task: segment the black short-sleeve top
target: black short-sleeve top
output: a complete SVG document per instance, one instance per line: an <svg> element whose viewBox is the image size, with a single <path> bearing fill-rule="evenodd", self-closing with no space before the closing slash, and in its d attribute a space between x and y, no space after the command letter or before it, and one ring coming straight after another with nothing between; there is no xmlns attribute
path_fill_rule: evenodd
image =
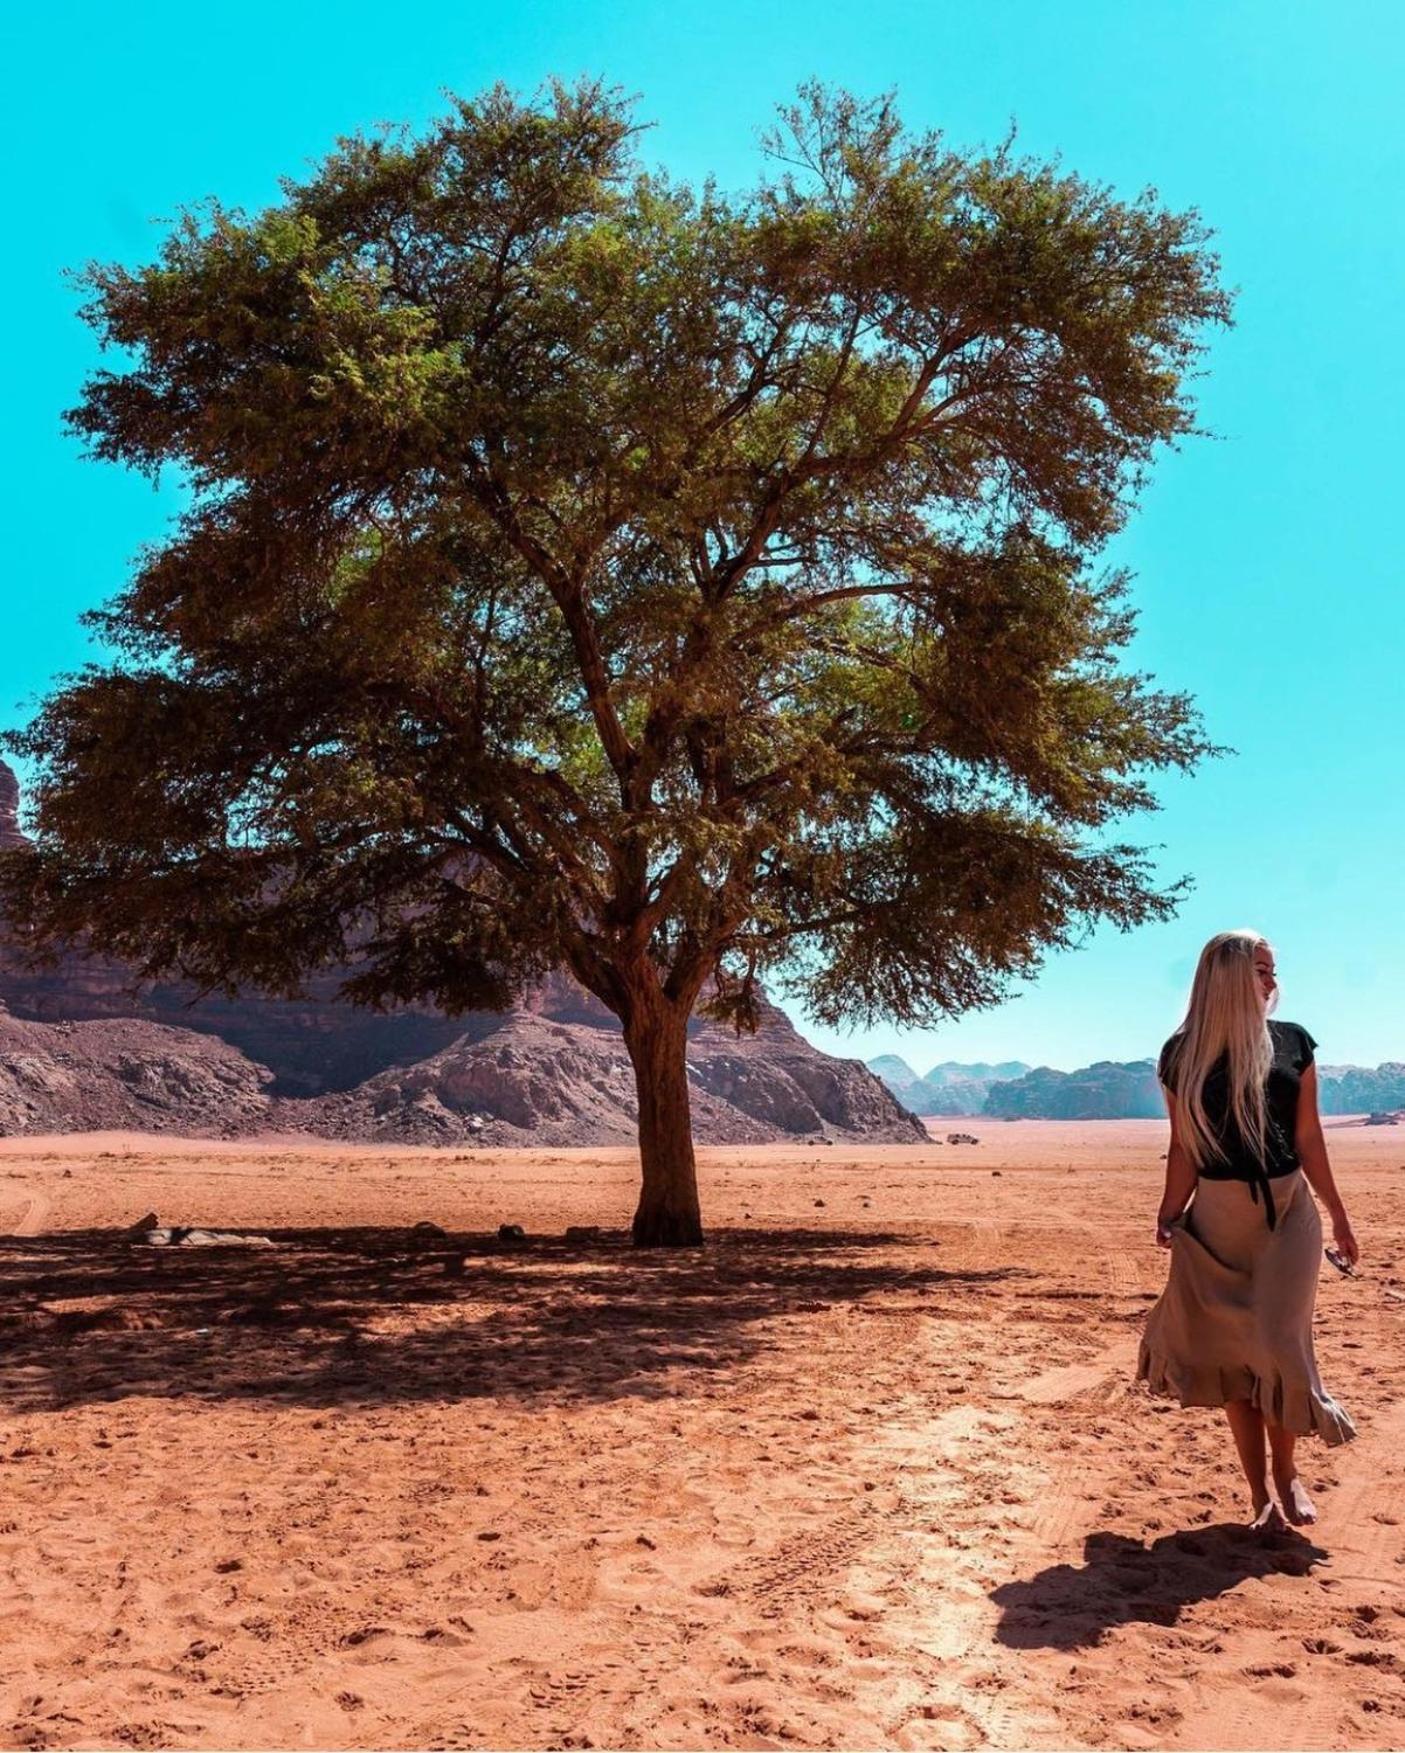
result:
<svg viewBox="0 0 1405 1753"><path fill-rule="evenodd" d="M1243 1180L1250 1185L1255 1201L1263 1191L1269 1227L1274 1227L1276 1215L1269 1181L1293 1172L1301 1166L1295 1135L1302 1076L1314 1058L1315 1040L1301 1025L1269 1019L1268 1026L1273 1047L1273 1058L1267 1082L1265 1149L1262 1157L1243 1138L1228 1111L1228 1059L1222 1055L1207 1075L1202 1093L1207 1116L1229 1159L1212 1162L1199 1169L1200 1177L1210 1180ZM1170 1089L1176 1088L1175 1052L1181 1037L1175 1034L1164 1044L1157 1065L1158 1079Z"/></svg>

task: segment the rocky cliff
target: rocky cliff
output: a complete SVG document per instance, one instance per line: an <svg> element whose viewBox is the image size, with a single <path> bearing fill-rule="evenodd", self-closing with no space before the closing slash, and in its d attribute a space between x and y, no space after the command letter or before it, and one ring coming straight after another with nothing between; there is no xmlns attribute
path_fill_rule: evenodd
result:
<svg viewBox="0 0 1405 1753"><path fill-rule="evenodd" d="M26 839L19 827L18 815L19 799L19 784L16 776L8 764L0 759L0 851L23 845Z"/></svg>
<svg viewBox="0 0 1405 1753"><path fill-rule="evenodd" d="M492 1032L463 1038L419 1063L387 1070L353 1090L308 1101L278 1101L272 1119L279 1128L296 1126L330 1137L493 1146L634 1143L638 1115L633 1072L618 1028L521 1011L509 1013ZM808 1046L779 1011L768 1006L758 1035L739 1039L713 1024L695 1021L687 1044L694 1137L705 1143L759 1143L793 1138L925 1143L927 1132L857 1061L831 1059Z"/></svg>
<svg viewBox="0 0 1405 1753"><path fill-rule="evenodd" d="M68 955L55 969L28 969L12 946L0 939L0 999L15 1017L41 1022L82 1021L133 1017L218 1037L272 1071L275 1095L302 1096L349 1089L386 1068L433 1054L478 1025L476 1017L449 1019L429 1006L405 1006L387 1014L355 1009L336 996L343 975L334 969L309 978L303 998L293 1001L250 995L234 1000L201 996L177 983L137 983L129 970L109 960ZM17 820L18 786L14 772L0 759L0 848L23 843Z"/></svg>
<svg viewBox="0 0 1405 1753"><path fill-rule="evenodd" d="M760 1031L754 1036L741 1036L713 1022L693 1019L687 1054L696 1086L713 1099L724 1101L784 1136L812 1134L886 1142L925 1141L926 1129L858 1059L839 1059L819 1052L806 1041L777 1007L762 1001Z"/></svg>
<svg viewBox="0 0 1405 1753"><path fill-rule="evenodd" d="M1385 1062L1374 1068L1351 1066L1319 1065L1318 1071L1320 1111L1325 1114L1355 1114L1396 1109L1405 1106L1405 1062Z"/></svg>
<svg viewBox="0 0 1405 1753"><path fill-rule="evenodd" d="M0 1009L0 1135L120 1129L204 1136L236 1136L268 1124L270 1073L216 1038L131 1019L45 1025L17 1019Z"/></svg>
<svg viewBox="0 0 1405 1753"><path fill-rule="evenodd" d="M333 969L310 979L304 999L202 999L177 984L135 984L126 969L105 960L68 956L54 969L32 971L0 940L0 1004L9 1008L0 1045L0 1132L152 1125L200 1133L268 1127L388 1141L576 1144L633 1143L636 1117L633 1075L616 1018L565 974L550 977L509 1012L447 1017L426 1004L380 1013L355 1009L336 996L342 973ZM695 1018L688 1043L696 1137L701 1142L758 1142L789 1137L922 1142L926 1129L856 1060L832 1059L805 1042L778 1008L766 1004L760 1033L748 1038ZM15 775L0 761L0 834L20 844ZM221 1113L215 1086L222 1077L230 1096Z"/></svg>
<svg viewBox="0 0 1405 1753"><path fill-rule="evenodd" d="M16 1018L0 1009L0 1135L119 1129L230 1137L272 1130L345 1140L424 1144L478 1144L485 1147L632 1145L638 1136L634 1075L618 1029L520 1011L494 1017L491 1031L463 1034L446 1049L408 1066L391 1068L348 1091L305 1098L275 1096L271 1072L217 1037L130 1017L46 1024ZM757 1035L736 1043L713 1024L697 1026L688 1048L694 1134L699 1143L757 1143L787 1140L922 1143L927 1131L856 1061L832 1060L808 1046L778 1011Z"/></svg>
<svg viewBox="0 0 1405 1753"><path fill-rule="evenodd" d="M1020 1079L991 1086L984 1112L997 1117L1081 1119L1090 1118L1162 1118L1166 1112L1151 1060L1122 1064L1104 1061L1068 1074L1043 1067ZM1405 1106L1405 1063L1387 1061L1376 1068L1318 1065L1319 1112L1331 1116L1393 1110Z"/></svg>
<svg viewBox="0 0 1405 1753"><path fill-rule="evenodd" d="M1127 1063L1099 1062L1070 1074L1042 1066L1015 1080L997 1083L988 1092L984 1113L1003 1118L1097 1119L1108 1118L1162 1118L1166 1111L1152 1060Z"/></svg>

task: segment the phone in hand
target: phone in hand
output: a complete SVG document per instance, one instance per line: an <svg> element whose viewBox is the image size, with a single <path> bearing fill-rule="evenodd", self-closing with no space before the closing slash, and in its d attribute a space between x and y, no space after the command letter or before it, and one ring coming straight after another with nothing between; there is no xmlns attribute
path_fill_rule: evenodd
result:
<svg viewBox="0 0 1405 1753"><path fill-rule="evenodd" d="M1332 1246L1328 1246L1324 1249L1325 1257L1334 1268L1345 1276L1350 1277L1357 1276L1356 1268L1343 1252Z"/></svg>

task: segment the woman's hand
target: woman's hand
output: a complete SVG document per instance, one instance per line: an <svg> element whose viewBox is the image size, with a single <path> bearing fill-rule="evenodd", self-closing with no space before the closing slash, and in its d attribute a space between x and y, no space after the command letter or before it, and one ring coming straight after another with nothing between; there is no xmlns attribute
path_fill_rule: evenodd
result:
<svg viewBox="0 0 1405 1753"><path fill-rule="evenodd" d="M1348 1218L1344 1210L1334 1216L1332 1222L1334 1241L1337 1250L1353 1267L1358 1263L1360 1256L1360 1249Z"/></svg>
<svg viewBox="0 0 1405 1753"><path fill-rule="evenodd" d="M1176 1105L1168 1091L1167 1098L1171 1124L1171 1140L1166 1156L1165 1186L1156 1214L1156 1245L1164 1250L1172 1247L1175 1229L1184 1217L1193 1199L1198 1179L1197 1172L1180 1140Z"/></svg>

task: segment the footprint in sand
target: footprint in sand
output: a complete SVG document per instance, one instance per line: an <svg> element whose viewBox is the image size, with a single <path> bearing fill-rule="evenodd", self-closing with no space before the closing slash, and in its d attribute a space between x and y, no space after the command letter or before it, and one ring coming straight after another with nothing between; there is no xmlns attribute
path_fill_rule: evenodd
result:
<svg viewBox="0 0 1405 1753"><path fill-rule="evenodd" d="M945 1701L929 1701L918 1706L914 1714L895 1731L892 1738L895 1745L904 1749L964 1750L985 1744L986 1736L970 1714L959 1705Z"/></svg>

